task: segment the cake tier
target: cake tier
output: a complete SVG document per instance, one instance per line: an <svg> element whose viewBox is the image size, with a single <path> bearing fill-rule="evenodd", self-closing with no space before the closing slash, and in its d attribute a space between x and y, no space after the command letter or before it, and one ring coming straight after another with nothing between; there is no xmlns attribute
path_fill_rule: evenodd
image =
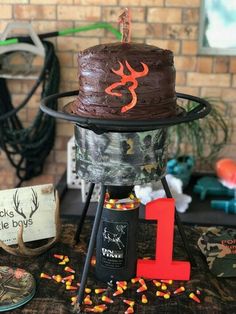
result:
<svg viewBox="0 0 236 314"><path fill-rule="evenodd" d="M136 43L127 44L119 43L99 45L89 48L79 53L78 57L79 75L79 88L80 92L76 100L76 114L87 117L122 120L122 119L139 120L157 119L176 115L175 73L173 61L173 55L171 51L158 48L154 46Z"/></svg>

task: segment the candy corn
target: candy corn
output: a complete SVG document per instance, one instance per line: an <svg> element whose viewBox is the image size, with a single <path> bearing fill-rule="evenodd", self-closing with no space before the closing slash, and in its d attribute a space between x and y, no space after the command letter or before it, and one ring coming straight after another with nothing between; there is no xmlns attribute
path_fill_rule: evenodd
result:
<svg viewBox="0 0 236 314"><path fill-rule="evenodd" d="M68 272L75 273L75 270L74 270L68 266L67 266L63 269Z"/></svg>
<svg viewBox="0 0 236 314"><path fill-rule="evenodd" d="M63 280L62 279L61 275L53 275L52 278L58 283L59 283Z"/></svg>
<svg viewBox="0 0 236 314"><path fill-rule="evenodd" d="M75 276L74 275L70 275L62 278L62 282L70 281L74 280Z"/></svg>
<svg viewBox="0 0 236 314"><path fill-rule="evenodd" d="M107 303L114 303L114 301L108 297L104 295L102 297L102 301L103 301Z"/></svg>
<svg viewBox="0 0 236 314"><path fill-rule="evenodd" d="M143 278L141 278L140 277L139 282L141 285L146 285L146 284Z"/></svg>
<svg viewBox="0 0 236 314"><path fill-rule="evenodd" d="M65 265L67 263L64 261L62 261L57 264L61 265Z"/></svg>
<svg viewBox="0 0 236 314"><path fill-rule="evenodd" d="M77 290L78 288L79 287L68 285L66 285L66 290Z"/></svg>
<svg viewBox="0 0 236 314"><path fill-rule="evenodd" d="M161 284L161 290L167 290L167 286L165 284Z"/></svg>
<svg viewBox="0 0 236 314"><path fill-rule="evenodd" d="M125 314L135 313L134 312L134 311L133 307L128 307L128 308L125 312Z"/></svg>
<svg viewBox="0 0 236 314"><path fill-rule="evenodd" d="M72 282L69 280L65 282L66 286L71 286Z"/></svg>
<svg viewBox="0 0 236 314"><path fill-rule="evenodd" d="M135 303L133 300L123 299L123 302L127 304L131 307L133 307Z"/></svg>
<svg viewBox="0 0 236 314"><path fill-rule="evenodd" d="M173 282L173 280L159 280L163 283L166 283L171 285Z"/></svg>
<svg viewBox="0 0 236 314"><path fill-rule="evenodd" d="M139 282L138 281L142 278L138 277L134 277L136 278L132 278L131 281L133 283Z"/></svg>
<svg viewBox="0 0 236 314"><path fill-rule="evenodd" d="M117 296L118 295L123 294L123 292L124 292L122 288L121 288L117 290L113 293L113 296Z"/></svg>
<svg viewBox="0 0 236 314"><path fill-rule="evenodd" d="M93 255L90 262L91 266L95 266L96 264L96 257L94 256Z"/></svg>
<svg viewBox="0 0 236 314"><path fill-rule="evenodd" d="M117 289L122 288L124 290L128 289L127 288L127 282L125 281L118 281L116 282L117 286Z"/></svg>
<svg viewBox="0 0 236 314"><path fill-rule="evenodd" d="M143 285L135 291L139 292L137 293L142 292L147 290L147 286L145 285Z"/></svg>
<svg viewBox="0 0 236 314"><path fill-rule="evenodd" d="M48 279L52 279L53 278L49 275L45 273L41 273L40 276L40 278Z"/></svg>
<svg viewBox="0 0 236 314"><path fill-rule="evenodd" d="M58 259L63 260L64 256L65 255L54 254L53 256Z"/></svg>
<svg viewBox="0 0 236 314"><path fill-rule="evenodd" d="M141 300L141 302L145 304L149 302L148 301L147 298L145 294L143 294Z"/></svg>
<svg viewBox="0 0 236 314"><path fill-rule="evenodd" d="M83 303L87 305L92 305L92 301L90 297L90 295L87 295L84 299Z"/></svg>
<svg viewBox="0 0 236 314"><path fill-rule="evenodd" d="M104 304L99 304L101 305L97 305L93 307L94 312L97 313L101 313L105 311L106 309L107 311L107 306Z"/></svg>
<svg viewBox="0 0 236 314"><path fill-rule="evenodd" d="M190 298L196 302L199 303L201 302L199 298L193 293L193 292L189 294L189 298Z"/></svg>
<svg viewBox="0 0 236 314"><path fill-rule="evenodd" d="M161 286L161 282L157 281L158 280L153 280L153 284L154 283L156 287L160 287Z"/></svg>
<svg viewBox="0 0 236 314"><path fill-rule="evenodd" d="M92 290L91 289L86 287L85 290L85 291L87 294L91 293Z"/></svg>
<svg viewBox="0 0 236 314"><path fill-rule="evenodd" d="M157 291L156 294L156 296L160 297L158 296L163 296L164 298L165 293L161 291Z"/></svg>
<svg viewBox="0 0 236 314"><path fill-rule="evenodd" d="M181 293L185 291L185 287L182 286L178 288L172 293L177 294Z"/></svg>
<svg viewBox="0 0 236 314"><path fill-rule="evenodd" d="M77 298L78 297L75 296L71 297L71 302L72 300L71 304L74 305L76 303L77 299Z"/></svg>
<svg viewBox="0 0 236 314"><path fill-rule="evenodd" d="M170 297L170 293L165 293L163 297L165 298L163 299L169 299Z"/></svg>
<svg viewBox="0 0 236 314"><path fill-rule="evenodd" d="M95 288L95 293L98 294L100 294L106 291L108 289L101 288L97 288L96 290Z"/></svg>

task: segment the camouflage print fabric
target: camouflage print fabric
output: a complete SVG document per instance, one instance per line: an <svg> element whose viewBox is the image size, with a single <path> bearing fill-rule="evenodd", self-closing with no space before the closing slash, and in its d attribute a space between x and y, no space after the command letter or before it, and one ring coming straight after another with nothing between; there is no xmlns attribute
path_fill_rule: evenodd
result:
<svg viewBox="0 0 236 314"><path fill-rule="evenodd" d="M29 301L33 296L35 292L35 281L32 275L24 270L20 268L13 268L6 266L0 266L0 312L6 311L6 309L13 309Z"/></svg>
<svg viewBox="0 0 236 314"><path fill-rule="evenodd" d="M107 288L107 295L114 300L114 304L107 304L108 310L103 313L116 314L123 314L129 306L122 301L125 299L135 300L134 312L140 314L155 314L159 313L166 314L215 314L236 313L236 279L217 277L210 272L206 261L197 244L199 237L208 229L204 227L196 227L184 226L187 238L198 267L191 270L191 278L188 282L180 281L176 281L171 285L167 285L168 289L171 293L171 297L167 300L162 297L157 297L155 292L159 289L153 284L152 280L145 280L148 288L145 294L148 300L148 304L142 304L141 299L142 293L137 293L137 289L141 286L139 283L133 284L129 281L127 290L122 294L114 297L113 294L117 287L108 286L104 283L96 279L94 266L90 267L86 286L92 289L90 294L93 305L104 303L101 299L102 294L98 295L94 292L94 288ZM76 270L74 284L81 280L81 275L86 255L86 250L91 232L92 220L86 219L84 227L81 236L81 243L76 246L73 243L76 227L74 218L73 224L68 222L63 224L62 228L61 241L47 252L35 258L23 258L12 256L1 251L1 263L5 265L9 265L23 268L33 274L37 282L37 287L35 296L31 301L20 308L10 311L4 312L7 314L73 314L73 308L71 301L71 297L76 295L76 291L70 291L65 289L65 284L54 281L56 280L40 279L41 272L51 275L59 274L64 277L71 274L64 270L65 265L59 265L60 260L55 258L53 254L61 254L66 255L71 259L67 265ZM147 257L152 258L155 256L155 245L154 241L156 233L156 224L150 221L141 220L138 225L137 242L137 246L139 258ZM174 252L174 260L188 260L178 231L175 229ZM197 295L201 303L197 303L188 297L191 292L195 293L198 289L201 295ZM180 294L174 296L173 291L181 286L185 286L186 291ZM81 313L85 313L84 308Z"/></svg>
<svg viewBox="0 0 236 314"><path fill-rule="evenodd" d="M232 229L230 228L226 229L218 227L216 228L209 228L206 233L201 236L198 241L198 245L204 255L205 255L209 268L214 275L221 277L236 277L236 229Z"/></svg>
<svg viewBox="0 0 236 314"><path fill-rule="evenodd" d="M76 169L78 176L85 180L95 183L102 183L105 185L137 185L159 180L165 173L167 158L166 129L161 129L142 132L124 133L108 132L101 134L96 134L91 130L79 127L76 124L75 129L76 155Z"/></svg>

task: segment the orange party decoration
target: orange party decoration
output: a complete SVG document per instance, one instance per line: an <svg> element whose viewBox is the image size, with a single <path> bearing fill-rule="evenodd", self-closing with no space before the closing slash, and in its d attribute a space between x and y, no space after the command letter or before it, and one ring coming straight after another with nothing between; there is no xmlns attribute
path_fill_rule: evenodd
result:
<svg viewBox="0 0 236 314"><path fill-rule="evenodd" d="M123 113L129 110L135 106L137 102L137 96L135 90L138 86L138 83L136 79L147 75L149 70L147 65L145 63L141 62L139 63L141 63L143 67L143 71L138 72L134 70L128 62L129 61L125 60L125 64L130 73L129 75L124 74L124 65L119 61L120 68L117 70L112 69L113 73L117 74L117 75L121 76L121 80L112 84L105 89L105 92L110 95L115 96L121 97L123 93L117 92L113 92L112 90L120 86L124 86L128 83L132 83L131 85L127 87L131 94L132 98L131 102L121 108L121 112Z"/></svg>
<svg viewBox="0 0 236 314"><path fill-rule="evenodd" d="M143 260L139 259L137 265L137 276L148 278L159 278L166 279L173 278L173 280L189 280L190 276L190 263L186 261L173 261L172 258L173 244L174 226L174 222L175 208L174 199L168 198L164 198L162 199L157 199L148 203L146 206L145 213L146 219L154 220L158 221L157 235L156 246L156 258L153 260Z"/></svg>
<svg viewBox="0 0 236 314"><path fill-rule="evenodd" d="M217 176L221 179L222 183L223 184L229 188L236 188L236 161L235 161L231 159L220 159L216 164L216 170Z"/></svg>

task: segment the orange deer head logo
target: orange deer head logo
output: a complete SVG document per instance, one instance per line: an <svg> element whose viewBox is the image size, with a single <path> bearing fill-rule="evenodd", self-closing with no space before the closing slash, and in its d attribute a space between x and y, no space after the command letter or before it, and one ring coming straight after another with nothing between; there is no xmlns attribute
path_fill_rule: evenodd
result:
<svg viewBox="0 0 236 314"><path fill-rule="evenodd" d="M128 86L128 90L129 90L132 96L132 99L130 103L126 105L121 108L121 112L123 113L129 110L135 106L137 102L137 96L135 90L138 86L137 78L141 77L146 76L149 70L147 65L145 63L141 62L141 63L143 67L143 71L139 72L135 71L130 65L127 60L126 62L125 60L125 64L130 73L129 75L124 74L124 68L123 64L119 61L120 67L120 69L116 70L112 69L113 73L117 74L117 75L121 76L121 80L118 82L112 84L108 87L105 90L106 93L115 96L121 97L122 95L121 93L117 92L115 92L111 91L119 86L123 86L127 83L130 82L133 84L130 86Z"/></svg>

